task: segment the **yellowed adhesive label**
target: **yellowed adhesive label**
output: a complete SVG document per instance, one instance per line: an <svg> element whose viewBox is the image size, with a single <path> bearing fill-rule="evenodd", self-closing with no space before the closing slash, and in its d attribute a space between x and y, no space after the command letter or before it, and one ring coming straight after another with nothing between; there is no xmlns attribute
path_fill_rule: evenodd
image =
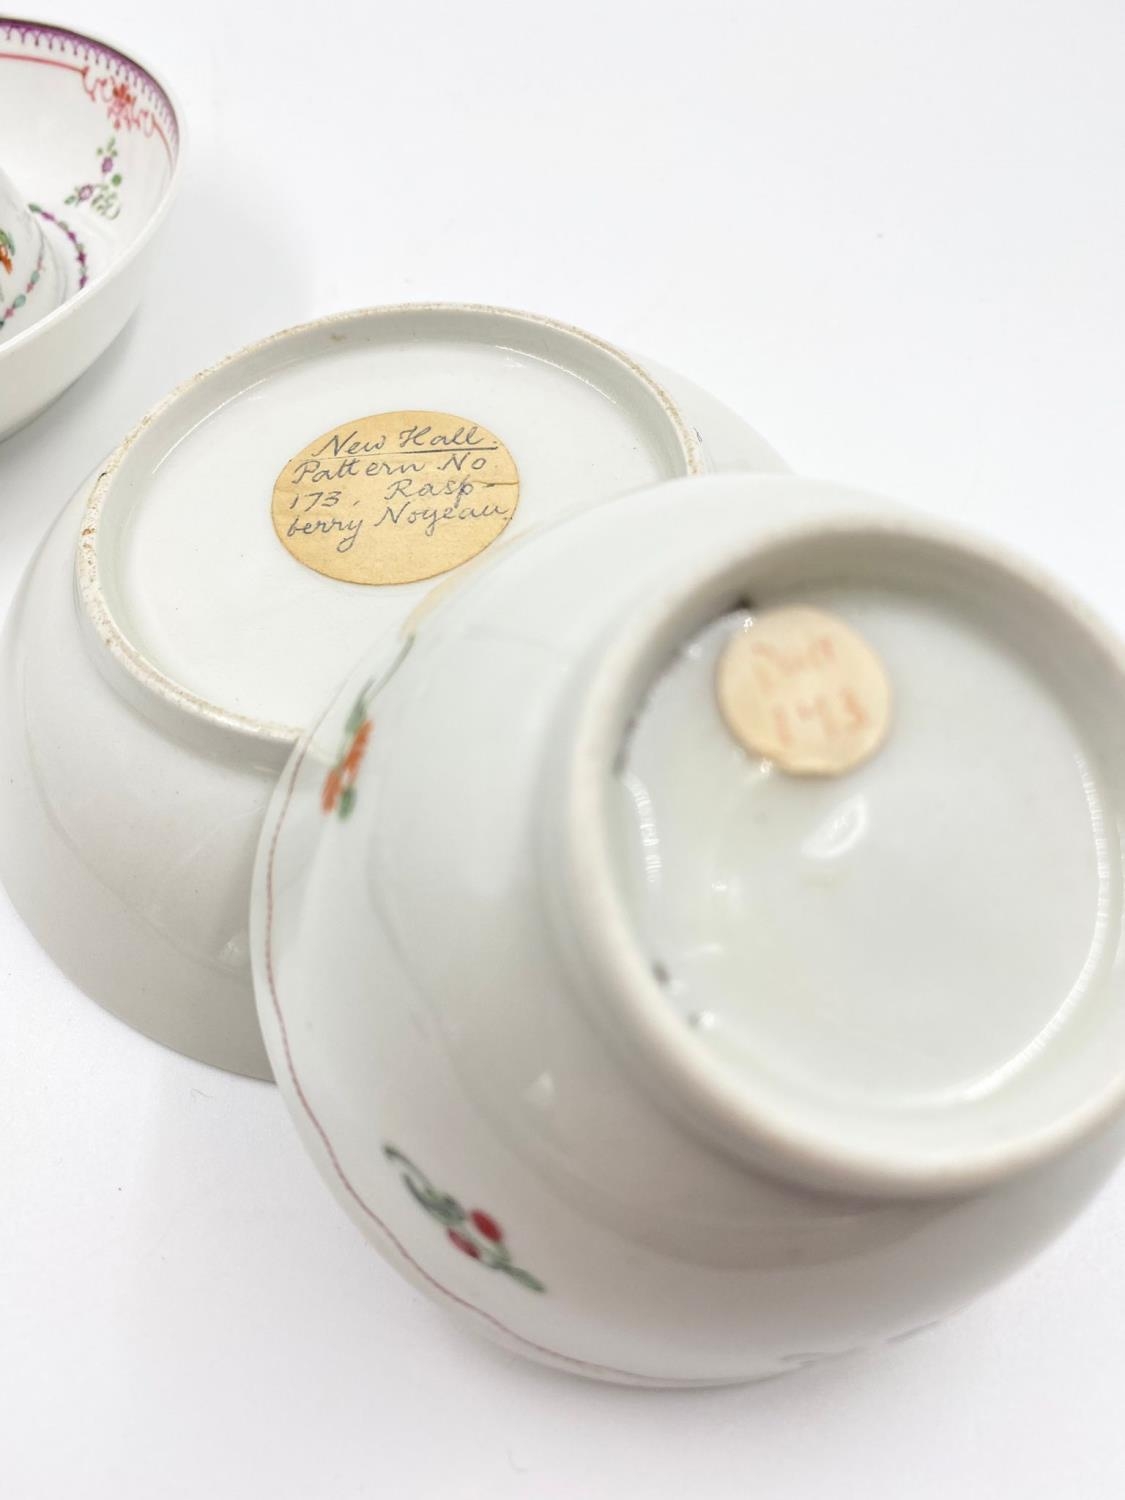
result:
<svg viewBox="0 0 1125 1500"><path fill-rule="evenodd" d="M719 708L727 727L747 751L776 763L781 770L800 775L840 775L869 758L885 740L891 720L891 690L881 660L859 634L839 618L815 608L786 606L762 612L732 638L719 658L716 685Z"/></svg>
<svg viewBox="0 0 1125 1500"><path fill-rule="evenodd" d="M466 562L492 543L510 522L519 501L519 473L511 453L494 433L462 416L430 411L395 411L347 421L315 438L287 463L273 486L272 519L279 539L296 560L329 577L359 584L402 584L437 576Z"/></svg>

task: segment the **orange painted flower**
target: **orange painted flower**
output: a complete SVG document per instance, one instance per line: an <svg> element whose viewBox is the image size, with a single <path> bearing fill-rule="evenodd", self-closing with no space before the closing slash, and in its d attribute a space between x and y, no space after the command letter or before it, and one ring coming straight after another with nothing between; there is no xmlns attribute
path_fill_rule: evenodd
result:
<svg viewBox="0 0 1125 1500"><path fill-rule="evenodd" d="M364 696L360 695L347 722L337 759L327 776L323 786L321 802L324 813L336 812L341 819L346 819L350 814L356 799L355 783L373 728L372 721L366 717Z"/></svg>
<svg viewBox="0 0 1125 1500"><path fill-rule="evenodd" d="M373 728L371 720L365 720L354 736L343 763L343 769L346 776L353 777L358 770L363 758Z"/></svg>
<svg viewBox="0 0 1125 1500"><path fill-rule="evenodd" d="M339 767L334 767L328 774L325 780L322 793L322 809L327 813L334 811L343 788L343 778Z"/></svg>

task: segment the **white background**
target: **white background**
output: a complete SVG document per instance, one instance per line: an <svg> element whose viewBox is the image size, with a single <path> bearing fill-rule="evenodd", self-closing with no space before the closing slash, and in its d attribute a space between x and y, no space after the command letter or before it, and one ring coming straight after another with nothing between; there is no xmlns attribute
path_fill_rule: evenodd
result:
<svg viewBox="0 0 1125 1500"><path fill-rule="evenodd" d="M52 411L0 448L0 606L43 529L84 475L170 385L251 339L314 315L369 303L437 298L491 301L563 317L680 369L744 412L799 470L887 491L1005 537L1051 564L1124 629L1121 504L1125 446L1125 10L1119 0L715 3L711 0L426 3L61 0L53 18L132 46L171 81L187 114L190 162L142 312L116 346ZM289 1129L275 1090L191 1064L134 1035L85 1000L55 972L5 904L0 904L0 1487L3 1500L219 1499L592 1500L621 1497L1095 1500L1125 1491L1125 1177L1031 1270L933 1335L867 1357L756 1387L694 1394L617 1391L521 1365L464 1336L380 1263L329 1200Z"/></svg>

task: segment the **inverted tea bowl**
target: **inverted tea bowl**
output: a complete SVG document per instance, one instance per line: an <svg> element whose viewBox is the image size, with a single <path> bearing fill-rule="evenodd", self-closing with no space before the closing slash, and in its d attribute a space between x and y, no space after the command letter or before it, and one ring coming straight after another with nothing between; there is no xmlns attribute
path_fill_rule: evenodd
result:
<svg viewBox="0 0 1125 1500"><path fill-rule="evenodd" d="M968 1301L1029 1257L1071 1218L1118 1159L1122 1145L1121 813L1125 812L1125 675L1120 648L1082 609L1018 561L874 498L788 477L728 476L680 481L586 510L498 549L372 649L294 756L271 801L256 870L251 938L261 1023L277 1080L316 1164L363 1234L417 1285L507 1348L581 1374L641 1384L708 1384L760 1377L907 1336ZM839 668L845 641L860 635L890 684L890 718L872 755L813 777L738 744L716 706L717 663L810 607L824 625L797 698L782 693L808 664L794 646L764 683L796 742L814 730L838 743L881 702Z"/></svg>
<svg viewBox="0 0 1125 1500"><path fill-rule="evenodd" d="M267 339L194 378L151 412L67 508L31 567L0 644L0 879L44 947L81 988L127 1022L175 1049L233 1071L269 1076L253 1001L247 939L250 875L264 808L277 776L327 691L380 627L400 625L438 579L464 563L445 541L483 524L517 536L536 522L655 479L730 467L774 468L780 461L744 423L681 378L656 374L591 336L535 316L482 308L429 306L374 309L332 317ZM458 436L479 448L485 428L504 443L507 467L493 490L484 522L458 519L472 504L401 500L402 488L434 488L425 465L463 476L482 458L462 442L430 459L372 454L300 459L305 448L351 447L379 416L416 441ZM370 515L372 582L353 581L358 548L335 549L336 516ZM375 582L387 555L412 566L412 581ZM327 463L353 487L342 502L315 476ZM312 468L299 494L277 481ZM354 472L378 498L396 493L375 512ZM296 552L329 537L325 553Z"/></svg>

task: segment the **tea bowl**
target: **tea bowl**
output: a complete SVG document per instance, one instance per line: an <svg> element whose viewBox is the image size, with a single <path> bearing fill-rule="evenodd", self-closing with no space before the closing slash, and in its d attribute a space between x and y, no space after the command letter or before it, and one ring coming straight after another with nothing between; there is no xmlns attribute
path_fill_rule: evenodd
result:
<svg viewBox="0 0 1125 1500"><path fill-rule="evenodd" d="M0 877L33 933L83 991L163 1044L230 1071L269 1076L252 994L247 934L251 870L262 817L277 776L332 685L381 626L399 626L437 580L540 521L653 479L735 467L777 469L781 461L745 424L688 382L641 364L592 336L528 313L437 305L360 310L287 331L251 347L188 382L153 410L72 501L31 566L0 642ZM480 463L489 477L479 508L470 497L404 499L402 487L463 489ZM389 413L398 447L411 441L420 451L404 458L385 443ZM367 517L358 540L335 516Z"/></svg>
<svg viewBox="0 0 1125 1500"><path fill-rule="evenodd" d="M0 17L0 151L44 248L41 278L30 293L31 276L9 288L0 263L0 294L13 293L0 307L0 317L10 314L10 329L0 332L0 441L28 422L76 380L112 342L138 304L157 235L175 196L180 172L181 117L164 83L145 65L111 43L66 28L18 18ZM11 226L0 220L0 230L12 235ZM26 220L20 234L28 240Z"/></svg>
<svg viewBox="0 0 1125 1500"><path fill-rule="evenodd" d="M874 497L787 476L728 475L677 481L575 513L497 550L372 647L295 753L270 802L255 872L251 940L262 1031L286 1105L329 1188L375 1248L460 1320L515 1352L581 1375L643 1385L715 1384L759 1378L905 1337L950 1313L1013 1271L1066 1225L1118 1162L1124 1145L1121 815L1125 812L1125 660L1118 642L1076 602L1017 558ZM775 642L781 623L792 632L754 691L791 716L792 734L771 759L736 741L716 702L729 654ZM815 776L795 761L811 725L841 756ZM854 724L884 713L878 745L851 753ZM822 624L811 654L792 633L812 608ZM880 697L853 662L877 663L890 692Z"/></svg>

